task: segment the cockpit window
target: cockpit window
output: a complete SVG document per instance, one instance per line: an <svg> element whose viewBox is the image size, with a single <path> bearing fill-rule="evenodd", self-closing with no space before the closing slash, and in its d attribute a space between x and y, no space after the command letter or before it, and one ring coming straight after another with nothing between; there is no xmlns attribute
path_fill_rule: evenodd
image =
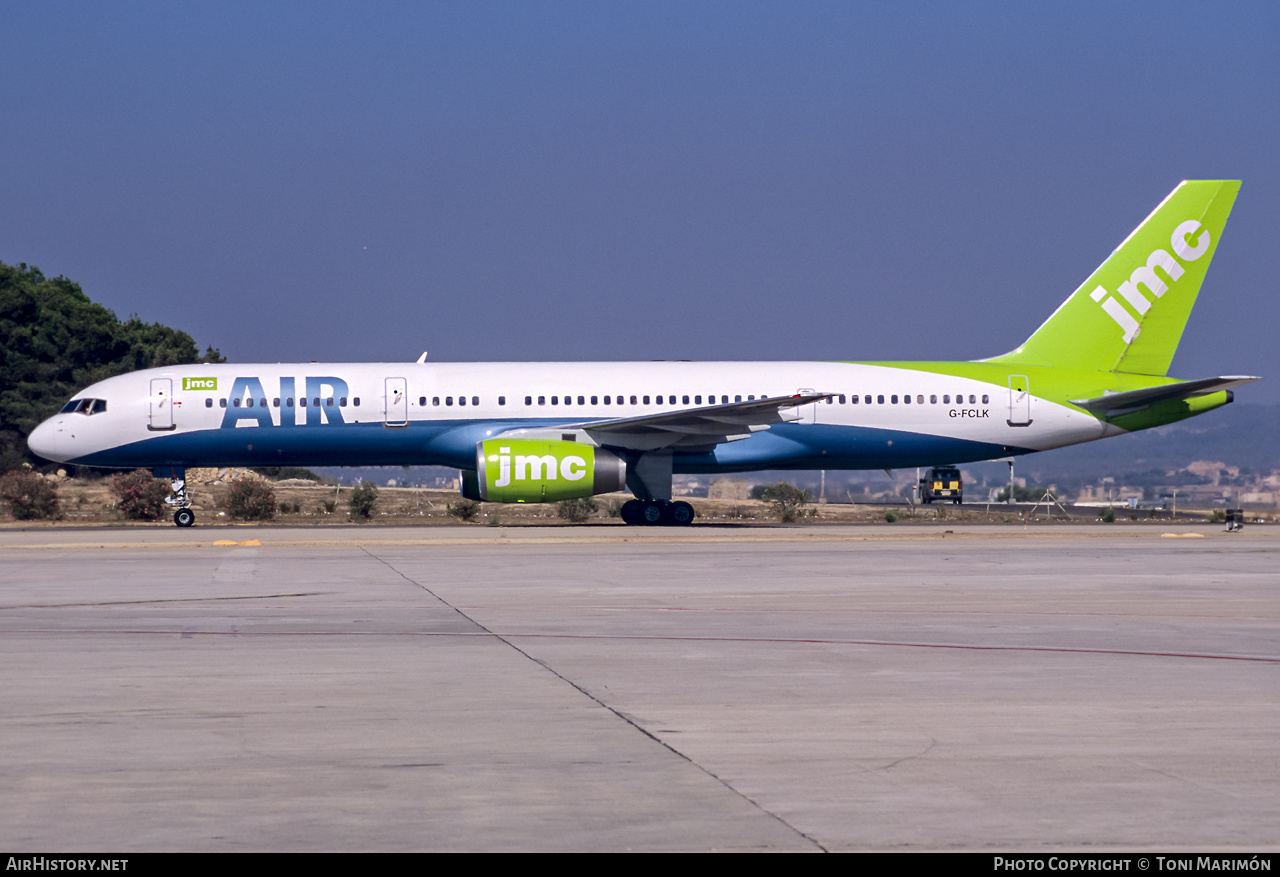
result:
<svg viewBox="0 0 1280 877"><path fill-rule="evenodd" d="M69 402L61 409L60 413L80 413L86 415L90 415L104 413L107 409L107 401L102 399L76 399Z"/></svg>

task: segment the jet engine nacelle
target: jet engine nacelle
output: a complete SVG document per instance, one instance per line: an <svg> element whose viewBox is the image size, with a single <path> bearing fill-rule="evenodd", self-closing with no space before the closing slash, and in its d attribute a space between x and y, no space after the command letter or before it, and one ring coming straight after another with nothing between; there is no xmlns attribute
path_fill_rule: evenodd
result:
<svg viewBox="0 0 1280 877"><path fill-rule="evenodd" d="M496 438L477 443L477 485L480 499L491 502L554 502L621 490L625 485L626 465L624 460L611 452L588 444L571 441L515 438Z"/></svg>

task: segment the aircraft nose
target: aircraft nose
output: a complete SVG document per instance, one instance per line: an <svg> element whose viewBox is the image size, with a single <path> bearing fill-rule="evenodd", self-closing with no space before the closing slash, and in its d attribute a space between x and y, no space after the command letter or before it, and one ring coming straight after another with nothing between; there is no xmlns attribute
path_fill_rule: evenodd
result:
<svg viewBox="0 0 1280 877"><path fill-rule="evenodd" d="M59 441L60 429L55 422L56 418L51 418L38 425L31 433L28 438L28 445L31 451L38 456L51 461L60 462L64 461L60 455L61 442Z"/></svg>

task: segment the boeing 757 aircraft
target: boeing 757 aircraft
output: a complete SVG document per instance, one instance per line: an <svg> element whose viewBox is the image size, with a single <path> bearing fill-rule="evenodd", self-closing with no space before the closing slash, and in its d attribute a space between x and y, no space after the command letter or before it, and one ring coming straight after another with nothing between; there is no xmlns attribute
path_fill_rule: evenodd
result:
<svg viewBox="0 0 1280 877"><path fill-rule="evenodd" d="M690 524L694 509L672 499L672 473L726 473L768 469L885 469L987 460L1041 451L1167 424L1232 402L1232 388L1258 378L1235 376L1180 380L1166 374L1240 186L1239 181L1186 181L1180 184L1025 342L1007 354L970 362L848 362L426 363L310 364L189 365L147 370L98 382L77 395L28 437L31 451L49 460L100 467L145 467L173 482L176 524L189 527L195 520L185 488L185 469L214 466L441 465L462 469L463 495L491 502L545 502L631 489L622 517L630 524Z"/></svg>

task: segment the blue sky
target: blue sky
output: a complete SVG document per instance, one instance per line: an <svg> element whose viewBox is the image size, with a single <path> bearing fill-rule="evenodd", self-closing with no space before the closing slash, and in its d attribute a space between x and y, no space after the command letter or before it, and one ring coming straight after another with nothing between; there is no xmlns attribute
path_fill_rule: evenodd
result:
<svg viewBox="0 0 1280 877"><path fill-rule="evenodd" d="M0 101L8 118L0 142L0 259L68 276L113 311L182 328L235 361L414 360L425 348L433 360L666 359L968 359L1003 353L1024 339L1182 178L1239 178L1245 182L1172 371L1183 377L1247 373L1271 379L1237 393L1240 401L1280 401L1275 235L1280 227L1280 3L394 3L1 3Z"/></svg>

